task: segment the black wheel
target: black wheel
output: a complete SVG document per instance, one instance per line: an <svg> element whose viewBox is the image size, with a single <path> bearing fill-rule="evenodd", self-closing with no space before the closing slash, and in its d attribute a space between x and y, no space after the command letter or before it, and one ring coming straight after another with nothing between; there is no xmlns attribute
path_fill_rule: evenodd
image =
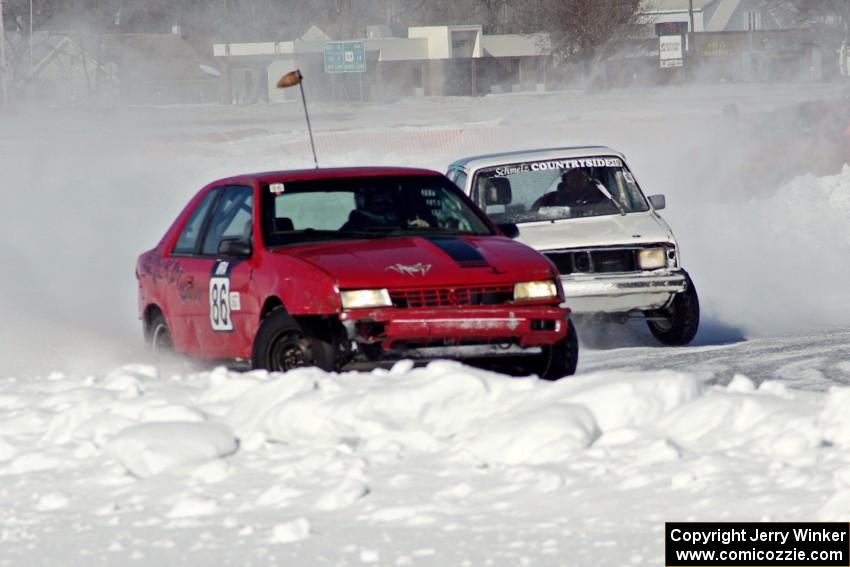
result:
<svg viewBox="0 0 850 567"><path fill-rule="evenodd" d="M164 315L160 312L156 312L152 318L148 328L148 340L151 351L156 359L168 356L174 355L174 346L172 336L165 320Z"/></svg>
<svg viewBox="0 0 850 567"><path fill-rule="evenodd" d="M686 290L675 295L671 305L665 310L648 313L651 317L662 317L662 320L653 320L647 321L648 327L657 340L666 345L677 346L686 345L692 341L696 334L699 326L700 316L699 301L697 291L689 275L686 272Z"/></svg>
<svg viewBox="0 0 850 567"><path fill-rule="evenodd" d="M566 336L556 344L544 346L539 359L537 373L543 380L557 380L574 374L577 368L579 348L577 334L573 321L568 320L568 331Z"/></svg>
<svg viewBox="0 0 850 567"><path fill-rule="evenodd" d="M254 342L252 366L277 372L285 372L299 367L315 366L327 371L336 371L334 351L331 343L314 335L318 333L310 333L282 309L278 308L273 311L262 321Z"/></svg>
<svg viewBox="0 0 850 567"><path fill-rule="evenodd" d="M163 314L158 310L151 314L151 318L146 328L146 339L157 371L160 376L176 374L192 370L192 366L188 364L188 360L184 358L175 351L172 335Z"/></svg>

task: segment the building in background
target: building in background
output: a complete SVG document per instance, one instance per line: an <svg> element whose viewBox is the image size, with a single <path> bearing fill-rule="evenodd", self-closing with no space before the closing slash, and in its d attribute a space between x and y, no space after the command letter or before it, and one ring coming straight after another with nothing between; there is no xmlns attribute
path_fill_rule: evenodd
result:
<svg viewBox="0 0 850 567"><path fill-rule="evenodd" d="M186 38L177 24L169 33L119 33L118 27L101 32L36 31L31 43L28 35L10 33L7 49L14 89L28 100L49 104L80 105L191 104L217 102L236 104L283 100L297 96L297 91L275 89L277 78L296 68L301 68L310 97L316 100L370 100L412 96L474 96L496 93L539 91L575 84L582 87L650 85L681 81L756 81L819 80L838 73L838 48L826 49L785 0L693 0L694 32L690 33L689 0L644 0L638 33L611 43L627 47L588 60L559 59L555 67L548 34L485 34L484 29L506 29L500 25L448 25L393 28L388 25L368 25L362 38L340 43L316 25L294 39L264 42L252 41L214 42L206 37ZM356 69L327 68L326 50L341 43L358 45L358 60L364 64ZM675 43L676 61L661 64L661 36L680 35L681 42L666 41L667 47ZM246 30L240 37L249 38L261 32ZM507 11L498 15L509 22L511 13Z"/></svg>
<svg viewBox="0 0 850 567"><path fill-rule="evenodd" d="M238 103L260 100L279 101L295 94L278 90L273 87L280 75L299 67L306 78L305 86L314 99L363 99L421 95L447 96L456 95L470 96L498 92L541 90L545 88L549 46L546 34L520 35L516 34L484 35L480 25L463 26L429 26L408 28L407 37L394 37L387 26L369 26L364 40L366 68L362 73L325 73L324 50L330 39L314 26L302 37L292 41L245 43L218 43L213 46L213 54L218 60L225 83L223 101Z"/></svg>
<svg viewBox="0 0 850 567"><path fill-rule="evenodd" d="M126 33L105 35L103 39L105 58L115 67L118 84L118 99L121 104L185 104L218 102L220 98L220 78L212 58L201 55L195 47L183 37L179 26L174 26L171 33Z"/></svg>
<svg viewBox="0 0 850 567"><path fill-rule="evenodd" d="M32 35L32 59L27 48L20 50L14 58L14 69L15 85L27 100L34 103L61 106L77 106L104 99L97 94L110 91L116 83L113 66L106 64L94 49L92 44L78 34L39 31ZM22 38L19 45L28 47L28 38Z"/></svg>
<svg viewBox="0 0 850 567"><path fill-rule="evenodd" d="M16 55L14 69L15 86L26 99L34 103L64 106L158 104L187 104L216 102L220 100L221 80L212 57L200 55L195 47L180 34L176 26L172 33L113 33L91 34L57 31L38 31L33 34L31 64L27 38L18 43L23 47Z"/></svg>
<svg viewBox="0 0 850 567"><path fill-rule="evenodd" d="M825 77L825 69L838 68L834 55L824 51L812 31L796 18L794 9L784 0L693 0L693 34L689 35L690 27L689 0L647 0L643 6L641 18L645 25L647 37L653 38L656 48L663 42L662 36L681 35L686 48L684 70L663 70L655 73L657 83L672 78L712 81L748 81L820 80ZM643 43L644 50L650 44Z"/></svg>
<svg viewBox="0 0 850 567"><path fill-rule="evenodd" d="M746 0L693 0L694 32L705 32L764 31L786 29L788 22L783 18L782 1ZM690 22L689 0L647 0L643 6L641 13L645 21L651 25L670 23L684 24L686 32Z"/></svg>

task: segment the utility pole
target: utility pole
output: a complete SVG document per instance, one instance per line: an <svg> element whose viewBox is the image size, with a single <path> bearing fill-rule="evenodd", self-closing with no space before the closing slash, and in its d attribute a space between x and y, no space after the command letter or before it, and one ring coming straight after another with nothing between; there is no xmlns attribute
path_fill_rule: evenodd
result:
<svg viewBox="0 0 850 567"><path fill-rule="evenodd" d="M30 0L29 3L29 53L30 75L30 80L32 80L32 76L34 72L33 49L33 13L34 15L33 4L34 0Z"/></svg>
<svg viewBox="0 0 850 567"><path fill-rule="evenodd" d="M2 99L2 109L8 108L8 95L7 74L7 70L5 50L5 26L3 16L3 0L0 0L0 88Z"/></svg>
<svg viewBox="0 0 850 567"><path fill-rule="evenodd" d="M846 44L850 38L850 0L844 0L844 43Z"/></svg>
<svg viewBox="0 0 850 567"><path fill-rule="evenodd" d="M694 19L693 0L689 0L689 20L690 26L689 30L690 34L695 32L694 23Z"/></svg>
<svg viewBox="0 0 850 567"><path fill-rule="evenodd" d="M692 48L692 43L693 33L695 32L694 23L693 0L689 0L689 27L688 32L686 35L686 48L690 56L690 52Z"/></svg>

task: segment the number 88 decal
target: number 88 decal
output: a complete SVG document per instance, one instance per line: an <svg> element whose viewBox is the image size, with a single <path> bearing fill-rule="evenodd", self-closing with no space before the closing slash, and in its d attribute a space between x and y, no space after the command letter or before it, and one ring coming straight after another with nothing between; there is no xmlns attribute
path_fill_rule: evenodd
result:
<svg viewBox="0 0 850 567"><path fill-rule="evenodd" d="M231 317L229 301L229 291L230 279L226 277L214 277L210 279L209 290L210 323L214 331L229 331L233 330L233 323Z"/></svg>

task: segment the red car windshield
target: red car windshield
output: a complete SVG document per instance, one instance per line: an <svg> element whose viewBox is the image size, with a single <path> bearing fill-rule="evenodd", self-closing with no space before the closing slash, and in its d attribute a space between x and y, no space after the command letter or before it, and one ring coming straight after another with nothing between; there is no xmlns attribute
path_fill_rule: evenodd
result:
<svg viewBox="0 0 850 567"><path fill-rule="evenodd" d="M488 235L494 234L482 214L467 204L457 188L444 178L437 176L411 175L320 179L268 184L262 188L263 234L265 243L270 246L301 243L307 241L336 240L422 234L449 234Z"/></svg>

